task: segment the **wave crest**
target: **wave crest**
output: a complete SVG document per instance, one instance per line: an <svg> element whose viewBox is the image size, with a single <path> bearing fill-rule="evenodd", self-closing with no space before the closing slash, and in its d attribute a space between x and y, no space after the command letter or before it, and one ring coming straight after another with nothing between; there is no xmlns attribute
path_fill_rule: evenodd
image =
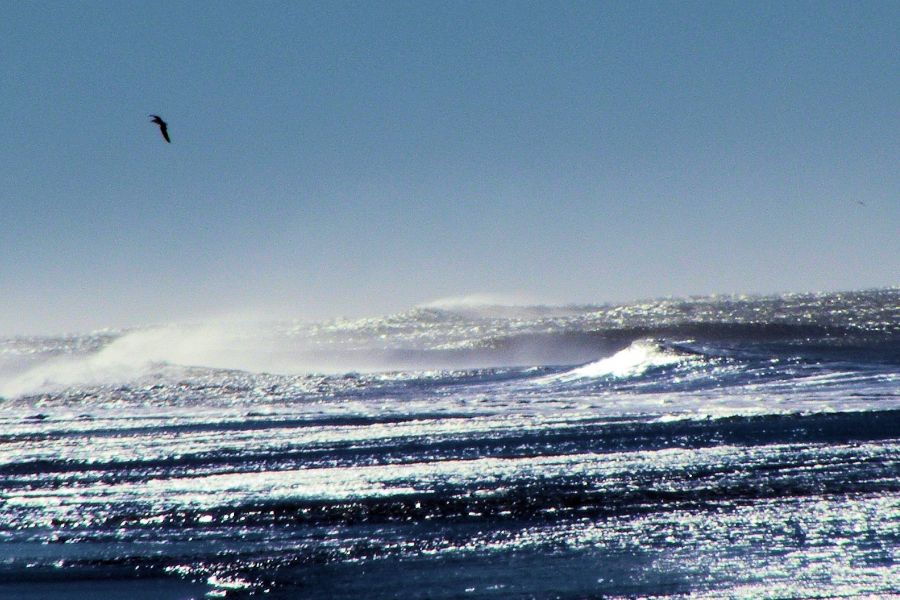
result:
<svg viewBox="0 0 900 600"><path fill-rule="evenodd" d="M569 381L581 379L591 379L604 377L623 378L639 377L651 369L679 364L700 358L699 353L693 353L664 341L649 339L641 339L633 342L626 348L606 358L581 366L554 377L559 381Z"/></svg>

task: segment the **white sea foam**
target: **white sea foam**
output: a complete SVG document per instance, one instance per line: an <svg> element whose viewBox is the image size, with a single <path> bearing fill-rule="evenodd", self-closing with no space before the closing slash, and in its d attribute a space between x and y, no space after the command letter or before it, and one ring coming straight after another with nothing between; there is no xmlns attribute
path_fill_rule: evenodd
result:
<svg viewBox="0 0 900 600"><path fill-rule="evenodd" d="M604 377L626 378L638 376L650 369L684 362L688 360L696 360L696 356L688 354L683 354L665 347L658 341L652 340L639 340L634 342L626 348L609 357L584 365L554 377L555 381L568 381Z"/></svg>

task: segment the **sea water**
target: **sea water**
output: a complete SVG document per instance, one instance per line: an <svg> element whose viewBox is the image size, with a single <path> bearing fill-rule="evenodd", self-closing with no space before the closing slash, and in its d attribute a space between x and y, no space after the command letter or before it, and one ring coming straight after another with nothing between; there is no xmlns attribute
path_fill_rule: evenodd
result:
<svg viewBox="0 0 900 600"><path fill-rule="evenodd" d="M321 322L185 324L55 337L10 337L0 341L0 598L338 598L843 597L900 595L900 288L847 293L682 299L605 306L433 306L379 318Z"/></svg>

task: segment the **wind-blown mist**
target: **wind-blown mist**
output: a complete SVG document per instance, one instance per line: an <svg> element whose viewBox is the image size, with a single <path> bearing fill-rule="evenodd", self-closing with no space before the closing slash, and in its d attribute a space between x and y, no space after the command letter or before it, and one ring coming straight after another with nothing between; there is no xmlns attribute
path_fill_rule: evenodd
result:
<svg viewBox="0 0 900 600"><path fill-rule="evenodd" d="M429 369L451 369L586 364L568 375L573 378L606 372L624 374L641 366L660 366L681 360L669 354L659 354L654 339L666 339L668 353L674 351L670 341L721 338L793 339L812 333L838 335L846 330L859 332L867 320L884 320L883 306L854 306L854 312L839 309L828 315L804 316L801 307L819 301L818 296L799 296L767 299L666 300L640 304L607 306L541 306L484 304L495 297L465 297L440 300L400 314L362 319L319 322L245 322L227 321L169 325L114 332L107 331L78 336L5 339L0 347L0 396L11 397L56 391L74 386L123 383L155 377L177 377L180 368L201 368L287 375ZM824 295L831 303L853 302L854 295ZM652 340L631 347L625 354L611 355L642 339Z"/></svg>
<svg viewBox="0 0 900 600"><path fill-rule="evenodd" d="M513 335L499 322L491 326L477 325L479 321L433 310L416 311L394 317L340 323L312 324L268 323L238 324L233 322L172 325L112 333L90 334L73 338L48 338L8 340L0 365L0 396L16 396L53 391L79 385L99 385L175 375L179 366L278 374L291 374L416 369L449 369L469 367L588 361L596 350L576 341L568 347L565 340L537 339L528 334Z"/></svg>

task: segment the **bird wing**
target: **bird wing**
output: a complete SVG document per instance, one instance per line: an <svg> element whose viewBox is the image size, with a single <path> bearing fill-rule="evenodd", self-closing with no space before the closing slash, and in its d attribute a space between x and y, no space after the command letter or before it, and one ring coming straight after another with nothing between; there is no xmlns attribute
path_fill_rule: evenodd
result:
<svg viewBox="0 0 900 600"><path fill-rule="evenodd" d="M160 129L163 136L166 141L166 142L171 143L170 137L169 137L167 129L167 125L165 123L161 123L163 124L160 124Z"/></svg>

